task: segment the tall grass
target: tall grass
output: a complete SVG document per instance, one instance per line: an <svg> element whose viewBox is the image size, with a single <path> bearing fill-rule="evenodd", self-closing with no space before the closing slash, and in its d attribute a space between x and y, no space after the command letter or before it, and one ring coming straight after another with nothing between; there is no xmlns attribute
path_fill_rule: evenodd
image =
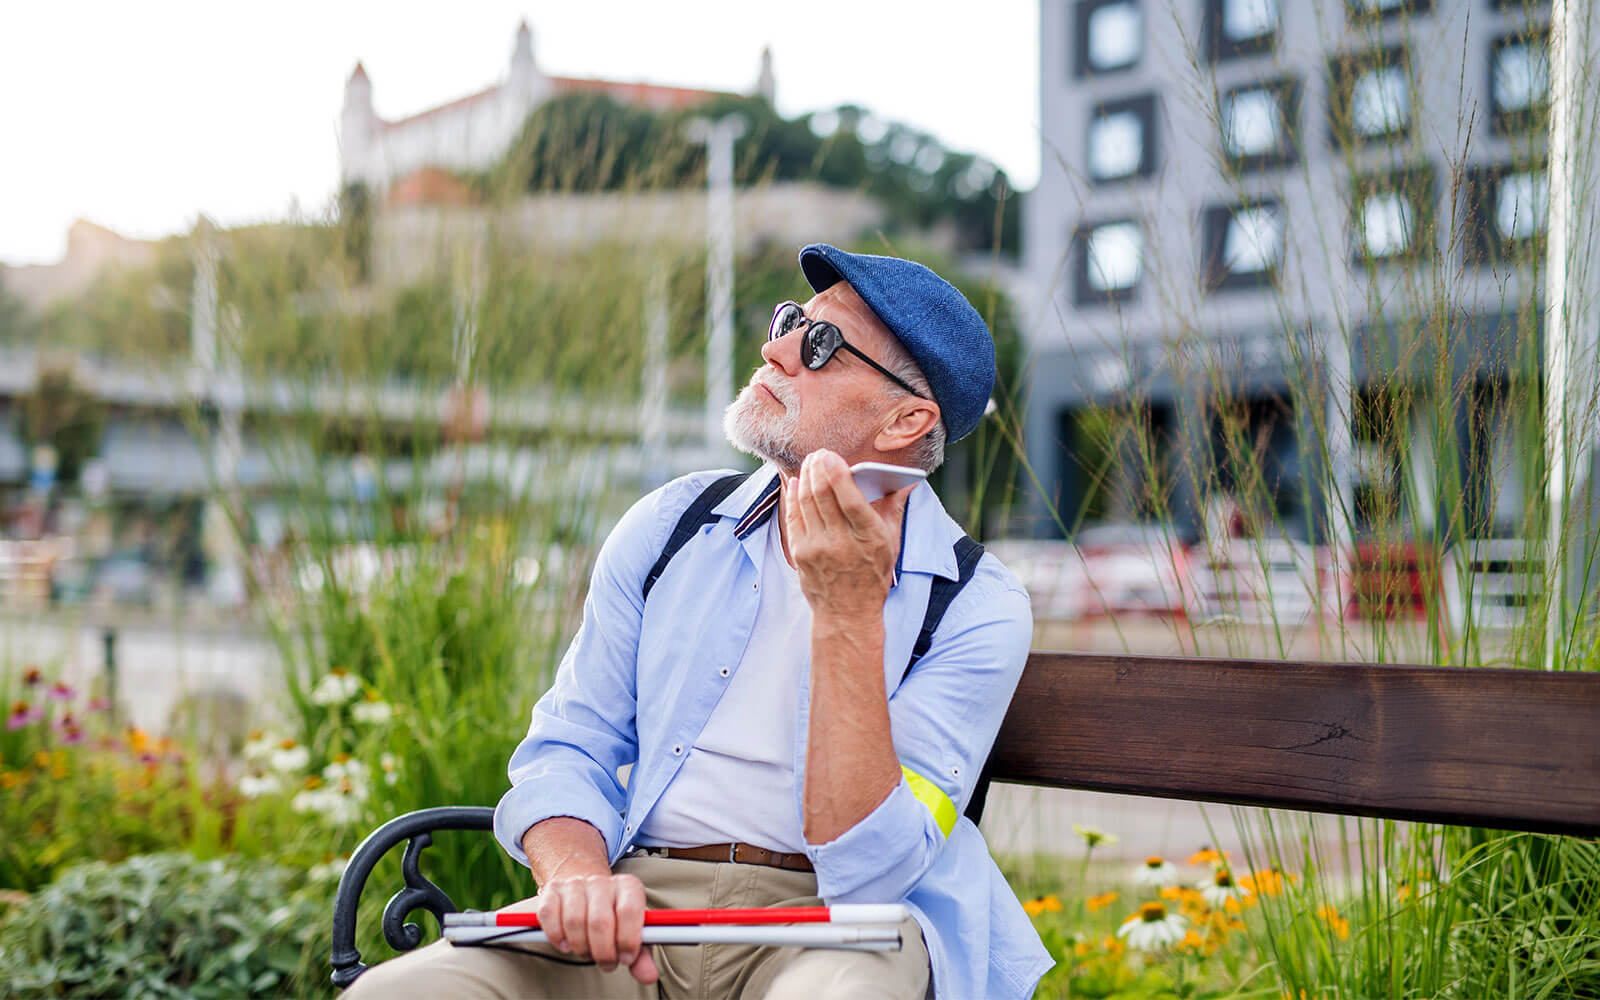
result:
<svg viewBox="0 0 1600 1000"><path fill-rule="evenodd" d="M1277 389L1244 394L1244 360L1196 321L1231 293L1195 288L1186 273L1147 273L1139 294L1159 304L1163 362L1179 389L1175 421L1155 420L1165 404L1136 381L1119 397L1102 398L1077 417L1074 439L1032 445L1070 449L1090 484L1083 497L1052 512L1069 539L1087 522L1117 517L1169 525L1222 498L1236 506L1245 539L1228 543L1209 517L1195 557L1233 561L1252 592L1223 594L1225 607L1266 607L1260 623L1192 615L1169 625L1179 648L1288 655L1297 637L1313 632L1329 657L1447 664L1595 670L1600 628L1592 601L1597 546L1587 452L1571 471L1553 468L1543 448L1545 281L1550 265L1570 270L1581 316L1593 311L1591 194L1585 185L1578 248L1552 265L1524 204L1507 218L1488 195L1486 162L1509 174L1544 168L1547 109L1537 108L1504 135L1487 108L1467 101L1468 82L1492 36L1541 39L1545 7L1440 5L1436 12L1361 23L1314 42L1327 54L1310 64L1312 95L1364 54L1406 39L1413 124L1407 136L1363 142L1331 93L1303 103L1295 136L1303 155L1277 174L1239 171L1220 158L1214 166L1237 201L1284 188L1311 193L1311 211L1288 220L1286 256L1264 293L1283 360ZM1271 813L1239 811L1251 869L1278 866L1304 875L1282 898L1264 899L1258 946L1287 997L1600 996L1600 917L1596 917L1595 844L1577 839L1344 819L1334 825ZM1197 39L1183 31L1186 48L1174 60L1172 121L1221 137L1220 78ZM1388 189L1418 205L1406 249L1381 257L1360 240L1362 199ZM1467 557L1481 539L1520 542L1524 553L1497 556L1500 566L1524 564L1529 585L1514 604L1496 606ZM1592 443L1584 429L1600 419L1600 386L1593 377L1594 330L1580 329L1570 439ZM1359 572L1358 621L1316 600L1323 575ZM1596 108L1588 92L1577 96L1578 176L1592 176ZM1150 334L1109 301L1090 313L1109 317L1112 353ZM1340 23L1344 13L1319 4L1284 4L1280 22ZM1259 61L1246 78L1308 72L1300 51ZM1416 118L1422 93L1455 96L1454 120ZM1545 499L1556 476L1566 476L1574 506L1553 514ZM1546 649L1545 622L1554 604L1567 613L1553 649ZM1190 5L1165 5L1145 15L1190 25ZM1265 571L1287 551L1296 565L1292 577ZM1551 534L1560 539L1565 559L1542 558ZM1156 231L1155 243L1193 239L1191 232ZM1281 611L1309 592L1311 611ZM1177 182L1171 171L1153 183L1155 193ZM1413 612L1411 567L1420 586ZM1292 432L1293 448L1273 447Z"/></svg>

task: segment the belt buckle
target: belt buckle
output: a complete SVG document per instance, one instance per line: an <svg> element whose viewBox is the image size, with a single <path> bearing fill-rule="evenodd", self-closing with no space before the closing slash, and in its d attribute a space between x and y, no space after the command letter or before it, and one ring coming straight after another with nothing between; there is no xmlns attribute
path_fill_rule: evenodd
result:
<svg viewBox="0 0 1600 1000"><path fill-rule="evenodd" d="M729 845L729 852L728 861L731 863L737 863L736 857L737 847L739 846L738 842L731 842Z"/></svg>

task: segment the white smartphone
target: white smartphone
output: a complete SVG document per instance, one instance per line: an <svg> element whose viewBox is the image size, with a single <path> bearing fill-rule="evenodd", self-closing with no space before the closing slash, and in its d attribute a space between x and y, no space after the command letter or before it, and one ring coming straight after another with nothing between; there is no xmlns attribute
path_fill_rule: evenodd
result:
<svg viewBox="0 0 1600 1000"><path fill-rule="evenodd" d="M927 473L920 469L874 462L862 462L851 466L850 470L854 481L869 503L893 492L926 481Z"/></svg>

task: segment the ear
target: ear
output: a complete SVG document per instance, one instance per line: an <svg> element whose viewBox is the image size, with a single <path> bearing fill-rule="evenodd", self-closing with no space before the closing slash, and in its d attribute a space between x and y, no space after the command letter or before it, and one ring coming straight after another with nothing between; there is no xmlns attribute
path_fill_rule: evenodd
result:
<svg viewBox="0 0 1600 1000"><path fill-rule="evenodd" d="M909 446L927 434L942 418L937 404L931 401L914 397L907 397L897 401L888 421L874 440L874 447L881 452L896 452Z"/></svg>

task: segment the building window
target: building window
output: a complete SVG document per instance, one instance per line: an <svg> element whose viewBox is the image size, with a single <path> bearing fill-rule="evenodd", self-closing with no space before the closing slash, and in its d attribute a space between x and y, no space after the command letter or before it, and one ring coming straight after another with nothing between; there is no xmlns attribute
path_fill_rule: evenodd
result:
<svg viewBox="0 0 1600 1000"><path fill-rule="evenodd" d="M1076 44L1075 75L1083 77L1130 68L1137 63L1143 44L1142 13L1135 0L1079 0L1076 9Z"/></svg>
<svg viewBox="0 0 1600 1000"><path fill-rule="evenodd" d="M1424 14L1433 10L1433 0L1346 0L1349 17L1353 21L1369 21L1386 19L1408 14Z"/></svg>
<svg viewBox="0 0 1600 1000"><path fill-rule="evenodd" d="M1152 94L1140 97L1101 105L1090 119L1087 137L1087 160L1089 177L1096 182L1110 182L1151 175L1156 168L1155 129L1155 99Z"/></svg>
<svg viewBox="0 0 1600 1000"><path fill-rule="evenodd" d="M1081 306L1126 301L1132 297L1142 275L1144 244L1142 229L1135 220L1122 219L1081 226L1074 236L1075 302Z"/></svg>
<svg viewBox="0 0 1600 1000"><path fill-rule="evenodd" d="M1356 179L1352 205L1352 255L1356 266L1376 265L1421 257L1433 245L1436 227L1434 217L1434 175L1432 167L1423 166L1366 175Z"/></svg>
<svg viewBox="0 0 1600 1000"><path fill-rule="evenodd" d="M1280 202L1268 200L1236 205L1214 205L1205 210L1202 226L1204 272L1204 286L1207 292L1269 285L1276 281L1283 258L1285 243L1285 216Z"/></svg>
<svg viewBox="0 0 1600 1000"><path fill-rule="evenodd" d="M1220 109L1223 147L1227 160L1233 168L1243 170L1287 165L1295 161L1298 152L1295 135L1298 115L1298 87L1294 80L1286 79L1253 84L1231 90L1223 96Z"/></svg>
<svg viewBox="0 0 1600 1000"><path fill-rule="evenodd" d="M1213 63L1270 51L1275 43L1280 17L1278 0L1206 0L1202 27L1207 55Z"/></svg>
<svg viewBox="0 0 1600 1000"><path fill-rule="evenodd" d="M1409 62L1404 48L1395 48L1336 57L1330 64L1330 136L1336 147L1399 139L1409 135L1413 119Z"/></svg>
<svg viewBox="0 0 1600 1000"><path fill-rule="evenodd" d="M1491 45L1489 86L1492 129L1498 134L1546 127L1550 93L1549 33L1547 28L1496 39Z"/></svg>
<svg viewBox="0 0 1600 1000"><path fill-rule="evenodd" d="M1473 238L1470 245L1479 261L1510 259L1522 252L1540 252L1548 226L1549 196L1548 171L1544 163L1478 168L1469 175L1467 183L1467 208L1469 228Z"/></svg>

